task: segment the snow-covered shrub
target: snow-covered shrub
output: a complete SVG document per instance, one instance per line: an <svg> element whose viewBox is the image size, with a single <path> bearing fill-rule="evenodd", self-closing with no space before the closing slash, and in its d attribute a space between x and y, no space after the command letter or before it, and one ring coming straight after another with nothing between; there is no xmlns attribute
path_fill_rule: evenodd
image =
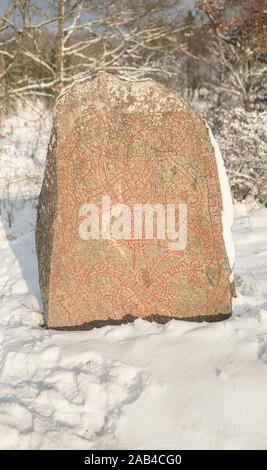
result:
<svg viewBox="0 0 267 470"><path fill-rule="evenodd" d="M247 112L242 106L219 106L209 101L199 103L194 103L193 106L199 110L201 114L208 122L221 149L228 175L233 196L235 200L241 201L249 197L267 205L267 169L266 146L267 134L266 129L267 115L267 111L254 110Z"/></svg>

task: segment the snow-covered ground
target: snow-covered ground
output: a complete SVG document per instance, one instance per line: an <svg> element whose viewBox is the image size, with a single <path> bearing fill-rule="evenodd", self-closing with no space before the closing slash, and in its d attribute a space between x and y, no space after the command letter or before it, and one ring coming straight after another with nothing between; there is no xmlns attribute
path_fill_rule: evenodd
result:
<svg viewBox="0 0 267 470"><path fill-rule="evenodd" d="M140 320L128 325L106 327L83 332L61 332L41 328L41 302L38 281L34 236L36 212L36 198L39 192L46 146L49 138L50 117L43 111L41 119L31 111L28 116L24 109L22 118L9 118L1 130L0 171L0 208L1 212L0 243L0 449L225 449L267 449L267 210L245 205L235 205L234 239L236 254L235 279L238 296L234 302L234 315L228 320L218 323L190 323L173 320L164 326Z"/></svg>

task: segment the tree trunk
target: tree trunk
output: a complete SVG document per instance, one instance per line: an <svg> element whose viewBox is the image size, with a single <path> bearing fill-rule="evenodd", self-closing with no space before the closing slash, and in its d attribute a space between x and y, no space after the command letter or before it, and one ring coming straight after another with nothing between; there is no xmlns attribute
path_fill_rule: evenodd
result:
<svg viewBox="0 0 267 470"><path fill-rule="evenodd" d="M57 94L58 95L61 91L63 87L64 62L63 53L64 30L64 24L65 20L64 15L64 10L65 0L58 0L58 30L56 42L57 55L56 64L56 78L58 79L58 83L56 88Z"/></svg>

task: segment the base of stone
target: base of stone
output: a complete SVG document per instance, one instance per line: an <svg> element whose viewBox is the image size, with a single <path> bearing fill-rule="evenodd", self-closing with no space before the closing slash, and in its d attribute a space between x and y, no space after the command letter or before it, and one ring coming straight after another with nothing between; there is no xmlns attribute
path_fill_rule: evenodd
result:
<svg viewBox="0 0 267 470"><path fill-rule="evenodd" d="M75 326L71 326L53 327L47 326L48 329L60 330L73 331L86 330L90 330L94 328L98 328L111 325L117 325L131 323L138 319L140 317L135 317L131 315L127 315L119 320L112 319L91 321L92 322L85 323ZM165 324L172 320L188 321L193 322L216 322L225 320L229 318L233 314L229 313L230 314L220 314L203 316L187 317L174 317L158 315L157 314L153 315L143 318L143 320L154 322L161 324Z"/></svg>

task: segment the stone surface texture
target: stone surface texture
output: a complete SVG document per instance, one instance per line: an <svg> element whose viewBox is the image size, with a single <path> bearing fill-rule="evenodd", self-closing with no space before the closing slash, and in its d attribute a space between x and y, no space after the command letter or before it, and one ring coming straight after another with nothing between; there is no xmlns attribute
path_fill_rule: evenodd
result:
<svg viewBox="0 0 267 470"><path fill-rule="evenodd" d="M43 184L38 203L36 238L40 285L47 327L63 329L89 329L95 326L127 322L139 318L164 322L173 318L196 321L215 321L230 317L232 310L232 288L229 278L231 272L222 234L222 199L214 153L205 124L189 105L175 93L151 80L137 82L125 80L102 71L89 80L75 85L57 101ZM101 208L102 196L110 196L111 204L124 203L132 209L135 204L186 204L188 213L187 227L189 239L184 250L170 250L167 239L107 239L83 240L79 234L79 227L84 217L79 216L80 207L86 203L92 203Z"/></svg>

